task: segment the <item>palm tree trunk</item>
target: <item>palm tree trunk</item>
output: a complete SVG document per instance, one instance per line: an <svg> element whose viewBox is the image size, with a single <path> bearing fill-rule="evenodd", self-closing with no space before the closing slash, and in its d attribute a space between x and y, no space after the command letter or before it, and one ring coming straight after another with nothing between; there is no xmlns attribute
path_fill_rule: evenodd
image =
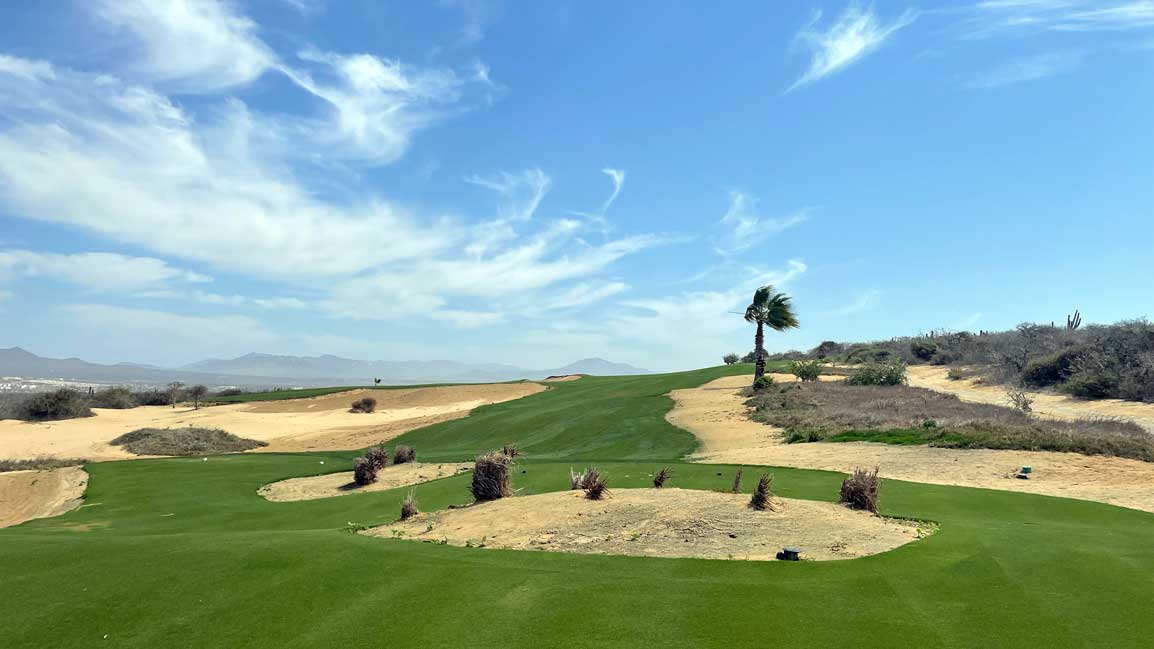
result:
<svg viewBox="0 0 1154 649"><path fill-rule="evenodd" d="M765 356L763 347L764 339L763 323L758 321L755 337L755 377L754 381L763 376L765 372Z"/></svg>

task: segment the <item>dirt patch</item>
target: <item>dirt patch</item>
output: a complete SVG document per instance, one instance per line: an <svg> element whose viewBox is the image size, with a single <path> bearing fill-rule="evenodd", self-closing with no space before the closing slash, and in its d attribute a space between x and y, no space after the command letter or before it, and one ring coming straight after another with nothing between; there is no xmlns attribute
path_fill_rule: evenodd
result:
<svg viewBox="0 0 1154 649"><path fill-rule="evenodd" d="M23 471L0 473L0 528L16 525L30 520L57 516L78 507L83 501L83 495L88 483L88 475L81 466L76 466L45 471Z"/></svg>
<svg viewBox="0 0 1154 649"><path fill-rule="evenodd" d="M778 499L778 511L757 512L748 507L749 495L678 489L615 489L609 499L597 501L586 499L581 492L569 491L503 499L462 508L418 515L410 520L368 530L367 534L432 542L506 549L691 558L770 560L785 546L800 546L803 559L820 560L847 559L884 552L917 539L929 532L929 528L912 522L887 519L834 504L806 500Z"/></svg>
<svg viewBox="0 0 1154 649"><path fill-rule="evenodd" d="M546 377L543 381L548 382L563 382L572 381L580 379L585 376L581 374L574 374L572 375L559 375Z"/></svg>
<svg viewBox="0 0 1154 649"><path fill-rule="evenodd" d="M670 422L697 435L703 446L688 459L702 462L767 465L849 472L856 467L880 467L882 477L924 483L978 487L1089 500L1154 512L1154 463L1111 457L1094 457L1071 453L995 450L968 450L853 442L785 444L780 430L751 420L740 391L751 381L748 376L723 377L698 388L672 391L676 404L666 417ZM1029 480L1014 479L1017 467L1029 465L1034 469Z"/></svg>
<svg viewBox="0 0 1154 649"><path fill-rule="evenodd" d="M93 460L130 459L137 457L122 448L110 445L109 441L128 432L143 428L185 428L190 426L222 429L240 437L269 442L258 451L277 452L356 449L391 439L407 431L435 423L465 417L476 407L520 398L546 390L546 386L536 383L467 385L388 390L356 390L317 398L204 407L198 410L186 407L153 406L122 410L95 409L97 416L83 419L38 423L27 423L14 420L0 420L0 457L85 457ZM372 413L348 413L352 401L366 395L378 399L377 411Z"/></svg>
<svg viewBox="0 0 1154 649"><path fill-rule="evenodd" d="M294 478L265 485L258 490L258 494L272 502L284 502L317 499L387 490L451 476L467 471L471 467L471 463L406 463L387 467L379 471L377 482L363 487L355 484L352 471L307 477Z"/></svg>
<svg viewBox="0 0 1154 649"><path fill-rule="evenodd" d="M1030 391L1025 393L1033 399L1032 409L1035 414L1061 419L1092 418L1114 418L1134 422L1154 434L1154 404L1125 401L1115 399L1087 400L1045 392ZM909 385L957 395L962 400L1007 406L1007 398L1004 386L978 384L975 379L950 380L947 376L949 367L915 365L907 368Z"/></svg>

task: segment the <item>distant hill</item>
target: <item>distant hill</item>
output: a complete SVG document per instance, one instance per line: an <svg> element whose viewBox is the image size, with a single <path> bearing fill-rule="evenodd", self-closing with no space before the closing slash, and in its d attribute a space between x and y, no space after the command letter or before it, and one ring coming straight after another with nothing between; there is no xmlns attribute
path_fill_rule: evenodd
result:
<svg viewBox="0 0 1154 649"><path fill-rule="evenodd" d="M648 370L596 358L584 359L560 368L546 369L528 369L499 364L471 364L452 361L364 361L325 355L312 357L286 356L252 353L232 359L208 359L178 368L167 368L131 363L103 364L91 363L77 358L57 359L42 357L20 348L0 349L0 377L18 377L30 379L55 379L91 382L157 384L178 381L216 386L231 385L248 387L341 385L371 384L375 377L387 384L439 383L444 382L487 382L542 378L553 375L576 374L612 375L647 374Z"/></svg>

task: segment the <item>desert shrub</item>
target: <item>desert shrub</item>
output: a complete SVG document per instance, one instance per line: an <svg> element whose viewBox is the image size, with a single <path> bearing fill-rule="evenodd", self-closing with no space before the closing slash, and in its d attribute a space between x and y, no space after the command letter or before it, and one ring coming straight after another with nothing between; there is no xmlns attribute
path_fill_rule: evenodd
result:
<svg viewBox="0 0 1154 649"><path fill-rule="evenodd" d="M416 451L411 447L406 445L400 444L395 447L394 451L393 462L395 465L407 463L411 463L416 461Z"/></svg>
<svg viewBox="0 0 1154 649"><path fill-rule="evenodd" d="M749 506L758 511L772 510L774 507L772 499L774 494L772 489L773 475L769 474L763 474L760 478L750 501Z"/></svg>
<svg viewBox="0 0 1154 649"><path fill-rule="evenodd" d="M131 390L125 387L116 386L101 389L96 391L89 399L89 405L96 408L115 409L130 409L139 405L136 397Z"/></svg>
<svg viewBox="0 0 1154 649"><path fill-rule="evenodd" d="M791 363L790 368L793 375L803 382L810 382L817 381L821 373L821 363L816 360L809 360L805 361L799 360Z"/></svg>
<svg viewBox="0 0 1154 649"><path fill-rule="evenodd" d="M843 349L842 345L835 341L827 341L822 342L809 353L817 359L825 359L841 353Z"/></svg>
<svg viewBox="0 0 1154 649"><path fill-rule="evenodd" d="M839 502L848 505L851 509L864 510L877 513L877 504L880 485L879 471L877 467L871 472L859 468L855 468L852 475L843 480L839 496Z"/></svg>
<svg viewBox="0 0 1154 649"><path fill-rule="evenodd" d="M586 498L593 500L599 500L609 495L609 490L607 486L607 478L597 468L589 468L584 474L581 487L585 494Z"/></svg>
<svg viewBox="0 0 1154 649"><path fill-rule="evenodd" d="M757 377L753 383L753 390L756 392L761 392L769 389L773 386L774 382L773 378L767 375L761 375L763 376Z"/></svg>
<svg viewBox="0 0 1154 649"><path fill-rule="evenodd" d="M48 470L73 466L83 465L87 463L87 459L78 459L42 457L38 457L28 460L10 460L0 459L0 473L5 472L32 470Z"/></svg>
<svg viewBox="0 0 1154 649"><path fill-rule="evenodd" d="M1016 387L1010 387L1006 389L1007 399L1011 406L1024 413L1028 413L1032 411L1032 406L1034 399L1027 394L1024 390Z"/></svg>
<svg viewBox="0 0 1154 649"><path fill-rule="evenodd" d="M735 353L729 353L723 356L723 362L727 365L731 365L737 363L740 357Z"/></svg>
<svg viewBox="0 0 1154 649"><path fill-rule="evenodd" d="M406 520L419 513L418 503L415 497L415 489L411 489L408 493L402 503L401 512L401 520Z"/></svg>
<svg viewBox="0 0 1154 649"><path fill-rule="evenodd" d="M500 452L492 452L477 457L472 476L471 491L476 501L489 501L511 496L510 477L512 466L512 459Z"/></svg>
<svg viewBox="0 0 1154 649"><path fill-rule="evenodd" d="M751 351L741 357L741 363L756 363L756 351Z"/></svg>
<svg viewBox="0 0 1154 649"><path fill-rule="evenodd" d="M947 373L947 379L953 381L962 380L965 376L964 372L959 368L950 368Z"/></svg>
<svg viewBox="0 0 1154 649"><path fill-rule="evenodd" d="M582 479L584 474L575 472L570 468L569 472L569 476L570 490L577 490L581 488Z"/></svg>
<svg viewBox="0 0 1154 649"><path fill-rule="evenodd" d="M159 406L170 405L168 392L156 389L147 389L135 393L136 402L141 406Z"/></svg>
<svg viewBox="0 0 1154 649"><path fill-rule="evenodd" d="M939 346L933 340L920 338L912 341L909 346L911 355L920 360L927 361L933 358L939 352Z"/></svg>
<svg viewBox="0 0 1154 649"><path fill-rule="evenodd" d="M847 378L846 382L851 385L870 385L893 386L906 384L906 366L902 363L897 363L872 363L864 365L854 370Z"/></svg>
<svg viewBox="0 0 1154 649"><path fill-rule="evenodd" d="M666 481L673 475L673 467L665 466L654 475L653 484L654 488L660 488L664 487Z"/></svg>
<svg viewBox="0 0 1154 649"><path fill-rule="evenodd" d="M388 452L383 445L370 447L366 450L363 457L366 460L378 471L386 467L389 461L389 456Z"/></svg>
<svg viewBox="0 0 1154 649"><path fill-rule="evenodd" d="M1076 397L1087 399L1100 399L1113 397L1117 394L1119 387L1119 381L1114 377L1102 372L1082 372L1073 376L1062 385L1062 390Z"/></svg>
<svg viewBox="0 0 1154 649"><path fill-rule="evenodd" d="M127 451L139 455L191 456L240 452L260 447L267 446L267 442L237 437L221 429L198 427L187 427L183 428L143 428L122 435L112 440L110 444L124 447Z"/></svg>
<svg viewBox="0 0 1154 649"><path fill-rule="evenodd" d="M37 393L26 397L14 407L16 418L28 421L51 421L90 417L94 415L89 406L87 396L76 390L67 388L62 388L49 392Z"/></svg>
<svg viewBox="0 0 1154 649"><path fill-rule="evenodd" d="M374 413L377 403L376 399L371 397L364 397L351 403L350 412L359 413Z"/></svg>
<svg viewBox="0 0 1154 649"><path fill-rule="evenodd" d="M366 486L377 481L379 467L373 461L366 457L356 457L353 464L354 482L360 486Z"/></svg>
<svg viewBox="0 0 1154 649"><path fill-rule="evenodd" d="M739 493L741 489L742 478L743 472L743 467L739 467L736 471L732 487L731 489L732 493Z"/></svg>
<svg viewBox="0 0 1154 649"><path fill-rule="evenodd" d="M505 454L508 458L514 458L519 457L523 455L523 453L517 445L512 443L508 443L503 445L501 452Z"/></svg>
<svg viewBox="0 0 1154 649"><path fill-rule="evenodd" d="M1087 354L1087 350L1081 347L1065 349L1028 363L1021 376L1023 384L1034 387L1046 387L1062 383L1068 380L1076 370L1080 362Z"/></svg>

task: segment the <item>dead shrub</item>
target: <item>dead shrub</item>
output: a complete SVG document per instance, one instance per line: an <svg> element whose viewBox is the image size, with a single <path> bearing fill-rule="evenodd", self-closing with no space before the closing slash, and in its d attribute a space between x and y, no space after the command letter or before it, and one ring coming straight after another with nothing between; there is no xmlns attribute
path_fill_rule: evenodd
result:
<svg viewBox="0 0 1154 649"><path fill-rule="evenodd" d="M673 475L673 468L666 466L656 473L653 480L653 486L656 488L662 488L667 480Z"/></svg>
<svg viewBox="0 0 1154 649"><path fill-rule="evenodd" d="M368 448L363 457L372 464L374 468L378 471L386 467L389 461L389 456L387 450L382 446L376 446Z"/></svg>
<svg viewBox="0 0 1154 649"><path fill-rule="evenodd" d="M582 478L584 474L574 472L572 468L570 468L570 490L576 490L581 489Z"/></svg>
<svg viewBox="0 0 1154 649"><path fill-rule="evenodd" d="M376 399L371 397L365 397L352 402L350 409L350 412L357 413L374 413L377 403Z"/></svg>
<svg viewBox="0 0 1154 649"><path fill-rule="evenodd" d="M609 495L609 490L607 486L607 479L597 468L589 468L583 476L581 488L584 490L586 498L593 500L599 500L604 498Z"/></svg>
<svg viewBox="0 0 1154 649"><path fill-rule="evenodd" d="M1028 413L1032 411L1032 403L1035 401L1025 391L1020 388L1014 387L1010 387L1006 389L1007 400L1014 408L1024 413Z"/></svg>
<svg viewBox="0 0 1154 649"><path fill-rule="evenodd" d="M501 452L510 458L515 458L523 455L523 453L517 445L512 443L506 443L503 447Z"/></svg>
<svg viewBox="0 0 1154 649"><path fill-rule="evenodd" d="M415 489L411 489L403 501L401 509L401 520L406 520L419 513L418 504L415 495Z"/></svg>
<svg viewBox="0 0 1154 649"><path fill-rule="evenodd" d="M877 513L877 504L880 485L879 470L876 466L872 472L857 467L851 476L846 478L843 482L840 491L839 502L848 505L851 509L864 510Z"/></svg>
<svg viewBox="0 0 1154 649"><path fill-rule="evenodd" d="M411 447L406 445L400 444L395 447L394 452L393 461L394 465L415 462L416 460L416 451Z"/></svg>
<svg viewBox="0 0 1154 649"><path fill-rule="evenodd" d="M743 467L739 467L735 474L734 480L731 491L736 494L740 492L741 488L743 469Z"/></svg>
<svg viewBox="0 0 1154 649"><path fill-rule="evenodd" d="M27 397L15 406L16 418L32 422L54 421L95 416L89 406L87 397L80 392L70 388L61 388L53 391L34 394Z"/></svg>
<svg viewBox="0 0 1154 649"><path fill-rule="evenodd" d="M477 501L489 501L512 496L510 477L512 466L512 460L502 452L492 452L477 457L472 476L471 492Z"/></svg>
<svg viewBox="0 0 1154 649"><path fill-rule="evenodd" d="M763 474L760 478L757 486L750 501L749 506L758 511L774 510L772 484L774 476L770 474Z"/></svg>
<svg viewBox="0 0 1154 649"><path fill-rule="evenodd" d="M267 442L239 437L220 429L190 426L183 428L142 428L121 435L109 442L113 446L121 446L126 450L137 455L183 456L197 456L215 454L235 453L266 446Z"/></svg>
<svg viewBox="0 0 1154 649"><path fill-rule="evenodd" d="M371 460L365 457L357 457L354 461L354 482L360 486L366 486L375 482L377 478L378 469Z"/></svg>

